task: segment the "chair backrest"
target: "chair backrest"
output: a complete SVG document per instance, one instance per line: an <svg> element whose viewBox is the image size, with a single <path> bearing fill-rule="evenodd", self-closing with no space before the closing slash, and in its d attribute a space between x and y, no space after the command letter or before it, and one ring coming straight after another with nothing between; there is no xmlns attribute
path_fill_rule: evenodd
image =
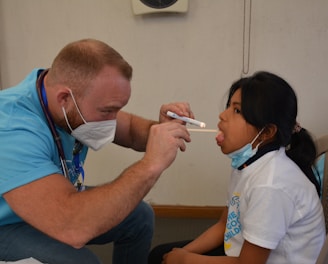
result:
<svg viewBox="0 0 328 264"><path fill-rule="evenodd" d="M324 164L323 168L322 189L322 196L321 194L322 203L325 219L326 228L326 232L328 232L328 135L327 135L319 137L316 141L317 152L318 154L318 158L325 154L324 157L323 164Z"/></svg>
<svg viewBox="0 0 328 264"><path fill-rule="evenodd" d="M327 234L328 230L328 135L327 135L319 137L316 141L316 144L318 156L323 165L323 169L321 166L322 172L322 188L321 199L325 218L326 232ZM326 239L318 258L316 262L316 264L327 264L328 262L328 235L326 235Z"/></svg>
<svg viewBox="0 0 328 264"><path fill-rule="evenodd" d="M327 234L326 239L323 246L321 250L318 258L316 262L316 264L327 264L328 262L328 236Z"/></svg>

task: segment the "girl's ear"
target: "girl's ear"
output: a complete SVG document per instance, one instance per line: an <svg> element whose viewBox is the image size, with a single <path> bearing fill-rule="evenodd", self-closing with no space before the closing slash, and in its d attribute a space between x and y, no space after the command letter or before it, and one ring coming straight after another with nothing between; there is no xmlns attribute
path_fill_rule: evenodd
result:
<svg viewBox="0 0 328 264"><path fill-rule="evenodd" d="M260 137L262 139L260 140L267 141L271 141L275 138L277 131L277 126L274 124L267 124Z"/></svg>

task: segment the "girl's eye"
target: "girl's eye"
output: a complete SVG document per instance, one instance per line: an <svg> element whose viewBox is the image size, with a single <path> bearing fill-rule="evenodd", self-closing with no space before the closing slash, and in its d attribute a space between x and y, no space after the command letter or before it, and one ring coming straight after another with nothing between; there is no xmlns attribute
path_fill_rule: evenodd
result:
<svg viewBox="0 0 328 264"><path fill-rule="evenodd" d="M240 109L236 108L234 108L234 112L238 114L242 113L241 112Z"/></svg>

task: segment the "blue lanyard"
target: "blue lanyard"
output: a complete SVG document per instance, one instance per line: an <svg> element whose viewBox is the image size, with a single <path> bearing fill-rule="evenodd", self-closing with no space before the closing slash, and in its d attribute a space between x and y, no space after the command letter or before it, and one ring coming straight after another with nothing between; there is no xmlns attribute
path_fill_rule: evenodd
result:
<svg viewBox="0 0 328 264"><path fill-rule="evenodd" d="M61 164L63 171L65 177L69 179L69 170L67 166L65 155L61 140L59 135L57 131L53 120L49 112L48 107L48 103L44 86L43 79L48 70L41 73L37 81L37 88L38 94L42 109L45 115L50 129L58 150ZM83 144L76 140L75 145L73 151L73 161L75 168L74 174L77 175L81 174L82 182L77 181L77 186L78 191L84 190L84 175L85 177L84 170L82 164L80 160L80 153L83 147Z"/></svg>
<svg viewBox="0 0 328 264"><path fill-rule="evenodd" d="M84 179L85 175L84 170L82 164L80 160L80 153L83 147L83 144L78 141L76 141L74 146L73 153L73 160L75 167L75 173L79 175L80 174L81 174L82 182L79 182L78 180L77 187L79 191L85 190L84 189Z"/></svg>

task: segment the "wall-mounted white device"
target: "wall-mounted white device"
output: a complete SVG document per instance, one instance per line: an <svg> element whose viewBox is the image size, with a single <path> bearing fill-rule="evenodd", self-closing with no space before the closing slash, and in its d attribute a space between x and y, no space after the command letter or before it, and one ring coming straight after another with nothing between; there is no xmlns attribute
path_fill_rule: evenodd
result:
<svg viewBox="0 0 328 264"><path fill-rule="evenodd" d="M188 8L188 0L131 0L132 2L132 8L135 15L139 15L152 13L167 12L172 12L183 13L187 12Z"/></svg>

